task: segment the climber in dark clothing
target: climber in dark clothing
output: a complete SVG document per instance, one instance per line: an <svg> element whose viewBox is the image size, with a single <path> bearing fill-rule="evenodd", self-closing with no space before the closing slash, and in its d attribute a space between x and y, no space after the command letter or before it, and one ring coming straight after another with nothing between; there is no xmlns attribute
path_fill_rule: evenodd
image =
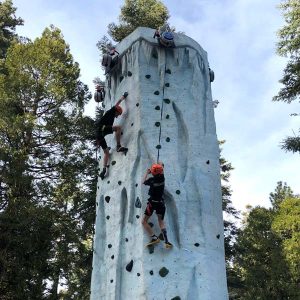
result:
<svg viewBox="0 0 300 300"><path fill-rule="evenodd" d="M117 152L122 152L127 153L128 148L122 147L120 142L121 136L121 126L115 126L113 125L115 118L122 114L122 109L120 104L128 95L127 91L110 110L108 110L96 124L96 143L97 147L101 147L104 152L103 165L103 169L99 176L103 180L108 170L109 164L108 165L109 159L109 149L106 142L105 137L106 135L111 134L115 131L115 135L117 144Z"/></svg>
<svg viewBox="0 0 300 300"><path fill-rule="evenodd" d="M154 233L152 229L148 223L149 218L150 218L154 211L156 212L158 219L159 226L162 232L165 242L165 246L167 249L172 247L172 244L168 241L166 227L164 221L165 210L166 210L163 197L165 180L163 171L164 171L162 164L153 164L150 169L149 168L144 176L143 184L149 186L149 190L148 194L150 197L148 201L147 205L142 222L143 226L147 232L151 237L151 241L147 245L147 246L155 244L160 242L160 240ZM150 173L154 176L147 179L147 178Z"/></svg>

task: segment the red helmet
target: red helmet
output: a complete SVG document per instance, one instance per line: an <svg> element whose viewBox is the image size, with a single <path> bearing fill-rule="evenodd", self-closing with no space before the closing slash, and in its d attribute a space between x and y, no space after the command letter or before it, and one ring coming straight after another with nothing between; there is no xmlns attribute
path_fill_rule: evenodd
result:
<svg viewBox="0 0 300 300"><path fill-rule="evenodd" d="M123 110L121 106L117 105L115 106L117 114L120 115L122 114Z"/></svg>
<svg viewBox="0 0 300 300"><path fill-rule="evenodd" d="M164 173L163 172L163 166L159 164L154 164L152 165L150 170L152 175L156 175Z"/></svg>

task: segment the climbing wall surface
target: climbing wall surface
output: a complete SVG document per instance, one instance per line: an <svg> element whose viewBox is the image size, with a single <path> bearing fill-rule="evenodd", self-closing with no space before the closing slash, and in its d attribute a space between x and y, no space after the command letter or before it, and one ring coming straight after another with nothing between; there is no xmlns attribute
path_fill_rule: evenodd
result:
<svg viewBox="0 0 300 300"><path fill-rule="evenodd" d="M116 47L120 55L118 64L107 77L105 106L110 109L126 90L130 95L121 105L124 110L122 117L117 119L122 128L122 145L129 148L127 155L116 152L116 144L113 134L106 137L111 153L109 176L98 180L96 221L91 292L91 300L173 299L182 300L211 299L215 300L228 299L226 283L219 164L219 148L216 134L208 64L206 52L192 39L182 34L175 34L176 49L161 48L153 37L154 30L147 28L138 28ZM144 173L151 164L157 161L158 157L165 165L166 186L165 191L166 214L165 218L169 239L173 246L171 250L164 249L162 241L152 249L144 248L149 238L143 230L141 222L147 201L148 188L141 184ZM161 234L154 214L150 220L156 235ZM98 163L102 169L102 159Z"/></svg>

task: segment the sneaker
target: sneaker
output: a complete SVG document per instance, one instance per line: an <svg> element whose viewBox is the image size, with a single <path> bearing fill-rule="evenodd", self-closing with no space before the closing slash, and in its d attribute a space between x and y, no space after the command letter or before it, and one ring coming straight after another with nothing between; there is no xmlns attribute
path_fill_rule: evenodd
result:
<svg viewBox="0 0 300 300"><path fill-rule="evenodd" d="M173 246L170 242L166 242L165 244L165 248L168 249L172 248Z"/></svg>
<svg viewBox="0 0 300 300"><path fill-rule="evenodd" d="M120 147L117 147L117 152L127 152L128 150L128 148L122 146L118 146Z"/></svg>
<svg viewBox="0 0 300 300"><path fill-rule="evenodd" d="M160 242L160 239L157 237L153 238L152 239L146 246L148 246L156 244Z"/></svg>
<svg viewBox="0 0 300 300"><path fill-rule="evenodd" d="M107 169L105 168L104 167L102 171L99 175L99 177L103 180L107 172Z"/></svg>

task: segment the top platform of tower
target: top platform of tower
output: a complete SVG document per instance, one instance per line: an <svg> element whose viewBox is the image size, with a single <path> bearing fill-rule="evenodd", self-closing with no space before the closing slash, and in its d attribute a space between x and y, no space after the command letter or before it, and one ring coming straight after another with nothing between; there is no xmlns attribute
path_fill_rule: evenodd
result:
<svg viewBox="0 0 300 300"><path fill-rule="evenodd" d="M160 46L156 38L153 38L153 36L155 29L148 28L144 27L138 27L118 44L117 43L116 49L119 53L119 56L121 56L137 41L144 40L154 46ZM174 32L174 36L175 48L183 48L188 47L193 49L197 51L203 58L207 59L207 53L196 41L182 33L178 33ZM169 49L174 49L173 47Z"/></svg>

